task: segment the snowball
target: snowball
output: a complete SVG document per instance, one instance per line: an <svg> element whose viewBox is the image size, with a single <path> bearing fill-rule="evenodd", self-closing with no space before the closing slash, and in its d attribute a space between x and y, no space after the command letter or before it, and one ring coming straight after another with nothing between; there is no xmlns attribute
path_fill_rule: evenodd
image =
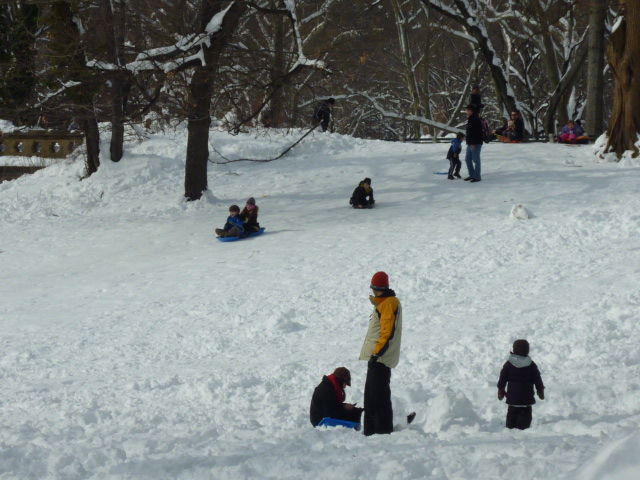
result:
<svg viewBox="0 0 640 480"><path fill-rule="evenodd" d="M533 214L521 204L516 204L511 208L510 216L515 219L522 220L527 220L533 218Z"/></svg>

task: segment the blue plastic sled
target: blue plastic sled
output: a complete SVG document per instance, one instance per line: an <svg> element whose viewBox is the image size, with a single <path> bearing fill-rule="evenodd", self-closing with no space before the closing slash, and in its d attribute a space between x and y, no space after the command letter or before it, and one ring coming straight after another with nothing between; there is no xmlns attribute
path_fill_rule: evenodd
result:
<svg viewBox="0 0 640 480"><path fill-rule="evenodd" d="M324 417L317 426L333 427L336 426L343 426L343 427L355 429L356 431L360 431L361 427L361 423L352 422L344 420L336 419L329 417Z"/></svg>
<svg viewBox="0 0 640 480"><path fill-rule="evenodd" d="M216 238L222 242L230 242L239 240L256 236L263 234L266 228L262 227L257 231L246 236L221 237Z"/></svg>

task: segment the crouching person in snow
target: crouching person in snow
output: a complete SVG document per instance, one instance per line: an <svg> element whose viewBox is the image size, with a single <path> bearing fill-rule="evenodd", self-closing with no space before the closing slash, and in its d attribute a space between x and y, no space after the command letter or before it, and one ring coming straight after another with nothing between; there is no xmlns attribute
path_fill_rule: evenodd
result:
<svg viewBox="0 0 640 480"><path fill-rule="evenodd" d="M371 178L366 178L361 182L360 181L359 186L355 188L349 202L353 207L358 209L369 208L373 208L375 201L373 197L373 191L371 187Z"/></svg>
<svg viewBox="0 0 640 480"><path fill-rule="evenodd" d="M245 231L244 226L245 222L245 218L240 213L240 208L236 205L231 205L229 208L229 212L230 214L223 228L221 229L215 229L216 234L220 237L231 237L240 236L244 235Z"/></svg>
<svg viewBox="0 0 640 480"><path fill-rule="evenodd" d="M310 421L315 428L321 421L325 417L359 423L363 409L355 406L355 404L344 403L346 396L345 390L346 386L351 386L351 378L350 371L344 367L337 367L333 373L327 376L323 376L321 383L315 389L312 398L310 408Z"/></svg>
<svg viewBox="0 0 640 480"><path fill-rule="evenodd" d="M519 339L514 342L513 349L509 358L502 368L497 386L498 390L498 399L502 400L506 395L506 402L509 406L506 419L506 427L510 429L516 428L523 430L531 427L532 417L532 405L536 403L534 396L534 385L539 399L544 400L544 387L538 367L529 356L529 344L527 340Z"/></svg>
<svg viewBox="0 0 640 480"><path fill-rule="evenodd" d="M368 365L364 396L364 420L363 433L368 436L375 434L390 434L393 430L393 415L390 386L391 369L396 367L399 361L402 330L402 312L401 305L393 290L389 288L389 282L388 275L384 272L377 272L372 278L370 288L374 291L370 299L374 307L369 323L368 329L359 359L367 361Z"/></svg>

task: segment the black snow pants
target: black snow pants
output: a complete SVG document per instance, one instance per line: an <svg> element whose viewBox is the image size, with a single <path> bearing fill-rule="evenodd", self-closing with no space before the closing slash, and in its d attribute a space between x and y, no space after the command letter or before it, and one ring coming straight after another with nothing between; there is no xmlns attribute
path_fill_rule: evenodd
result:
<svg viewBox="0 0 640 480"><path fill-rule="evenodd" d="M379 362L369 362L368 367L364 395L364 429L363 434L369 436L375 434L390 434L393 430L393 416L390 387L391 369Z"/></svg>
<svg viewBox="0 0 640 480"><path fill-rule="evenodd" d="M516 428L522 430L528 429L531 425L532 421L532 407L530 406L523 407L509 406L506 419L506 427L510 429Z"/></svg>

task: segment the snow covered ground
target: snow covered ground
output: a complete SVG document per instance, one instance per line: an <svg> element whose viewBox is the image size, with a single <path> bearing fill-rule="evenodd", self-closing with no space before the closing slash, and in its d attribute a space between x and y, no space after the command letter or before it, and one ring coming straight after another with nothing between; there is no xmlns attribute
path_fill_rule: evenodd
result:
<svg viewBox="0 0 640 480"><path fill-rule="evenodd" d="M483 182L472 184L432 173L447 171L446 144L422 145L359 140L334 134L314 134L279 161L209 166L209 193L196 203L182 201L186 132L182 130L127 145L127 154L118 165L105 160L97 174L80 181L84 162L68 160L0 186L0 479L505 479L638 480L640 473L640 173L637 162L597 163L591 146L488 144L483 151ZM392 395L397 433L369 438L348 429L313 429L307 417L312 389L337 366L348 366L354 378L346 399L362 404L366 364L357 360L371 310L369 280L378 269L387 272L404 308L404 331L401 362L392 375ZM495 398L498 374L516 338L527 338L546 385L546 399L534 405L533 428L523 432L504 429L506 405ZM226 157L272 158L296 137L282 134L233 136L213 131L211 144ZM233 243L216 242L214 229L223 225L229 204L242 204L251 195L257 199L264 236ZM371 177L378 205L373 210L355 211L347 205L352 189L366 176ZM521 220L510 214L520 204L532 215ZM413 410L417 418L408 428L402 421Z"/></svg>

